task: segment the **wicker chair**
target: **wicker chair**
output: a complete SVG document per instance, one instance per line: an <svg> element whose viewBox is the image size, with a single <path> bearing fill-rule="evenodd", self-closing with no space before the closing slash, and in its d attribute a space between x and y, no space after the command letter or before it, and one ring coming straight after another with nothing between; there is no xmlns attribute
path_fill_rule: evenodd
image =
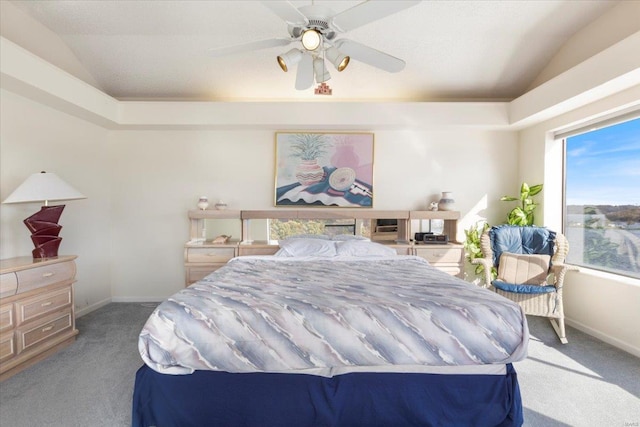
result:
<svg viewBox="0 0 640 427"><path fill-rule="evenodd" d="M566 272L575 268L564 264L569 247L565 236L541 227L524 227L503 225L493 227L481 236L481 248L483 257L474 259L473 264L483 264L485 275L485 286L505 297L519 304L527 315L541 316L549 318L554 329L563 344L567 344L564 321L563 302L563 283ZM492 280L492 266L498 270L497 279Z"/></svg>

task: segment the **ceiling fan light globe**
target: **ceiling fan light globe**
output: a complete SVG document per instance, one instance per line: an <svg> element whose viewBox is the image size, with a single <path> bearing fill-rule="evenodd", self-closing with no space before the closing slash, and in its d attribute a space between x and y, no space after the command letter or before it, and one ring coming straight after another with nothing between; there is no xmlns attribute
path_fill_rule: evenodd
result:
<svg viewBox="0 0 640 427"><path fill-rule="evenodd" d="M301 61L302 56L302 52L298 49L294 48L287 52L278 56L277 61L279 65L284 72L287 72L289 68Z"/></svg>
<svg viewBox="0 0 640 427"><path fill-rule="evenodd" d="M301 41L304 48L309 51L314 51L320 46L321 42L321 35L317 30L313 29L308 29L302 33Z"/></svg>

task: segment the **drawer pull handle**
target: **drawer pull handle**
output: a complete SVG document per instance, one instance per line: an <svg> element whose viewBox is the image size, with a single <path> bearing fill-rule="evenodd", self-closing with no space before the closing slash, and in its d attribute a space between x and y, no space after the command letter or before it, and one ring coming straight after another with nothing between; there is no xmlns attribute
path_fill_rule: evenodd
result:
<svg viewBox="0 0 640 427"><path fill-rule="evenodd" d="M41 332L46 332L51 331L54 327L53 325L49 325L45 327L43 328L42 328Z"/></svg>
<svg viewBox="0 0 640 427"><path fill-rule="evenodd" d="M46 307L52 305L53 303L52 301L48 301L43 303L42 302L41 307Z"/></svg>
<svg viewBox="0 0 640 427"><path fill-rule="evenodd" d="M51 272L46 272L48 273L43 273L42 277L46 278L54 276L55 273Z"/></svg>

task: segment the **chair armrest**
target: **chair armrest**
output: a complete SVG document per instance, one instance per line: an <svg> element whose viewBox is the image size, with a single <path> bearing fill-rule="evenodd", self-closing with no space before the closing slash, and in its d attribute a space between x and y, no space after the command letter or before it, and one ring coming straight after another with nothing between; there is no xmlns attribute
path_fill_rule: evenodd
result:
<svg viewBox="0 0 640 427"><path fill-rule="evenodd" d="M472 264L478 265L482 265L484 268L484 288L488 288L491 284L492 279L491 272L493 265L492 261L488 258L476 258L471 261Z"/></svg>
<svg viewBox="0 0 640 427"><path fill-rule="evenodd" d="M554 286L559 290L563 285L564 278L565 274L569 271L576 271L580 270L576 267L562 263L556 263L551 266L551 272L554 277Z"/></svg>

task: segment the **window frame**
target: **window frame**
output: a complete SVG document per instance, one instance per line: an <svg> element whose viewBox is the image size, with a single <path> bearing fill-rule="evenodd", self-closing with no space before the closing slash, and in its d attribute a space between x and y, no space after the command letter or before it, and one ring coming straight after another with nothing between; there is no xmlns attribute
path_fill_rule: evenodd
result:
<svg viewBox="0 0 640 427"><path fill-rule="evenodd" d="M556 143L561 143L562 151L562 159L561 161L562 169L561 222L560 220L562 232L566 237L568 224L567 187L567 163L568 165L567 152L568 138L610 127L633 120L640 120L640 109L635 109L616 115L614 115L585 123L579 126L567 129L561 132L555 133L553 138ZM612 271L603 266L566 261L567 264L586 269L592 270L605 275L609 275L620 278L630 279L636 282L640 277L634 276L631 271L627 274L623 271Z"/></svg>

